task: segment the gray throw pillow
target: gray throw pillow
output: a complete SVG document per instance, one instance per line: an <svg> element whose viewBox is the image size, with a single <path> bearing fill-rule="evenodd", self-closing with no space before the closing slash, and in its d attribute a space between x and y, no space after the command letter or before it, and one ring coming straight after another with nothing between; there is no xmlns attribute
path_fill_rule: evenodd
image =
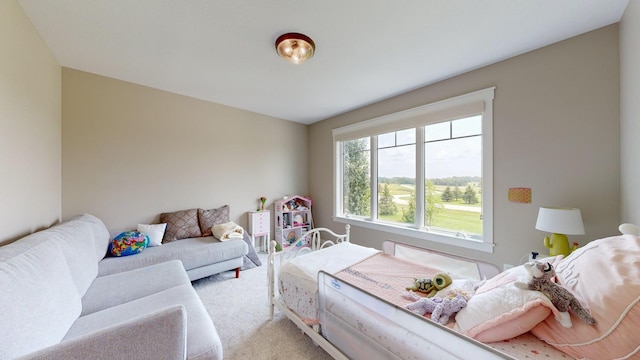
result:
<svg viewBox="0 0 640 360"><path fill-rule="evenodd" d="M214 225L217 225L229 222L229 205L225 205L219 208L208 210L198 209L198 218L200 229L202 236L213 236L211 229Z"/></svg>
<svg viewBox="0 0 640 360"><path fill-rule="evenodd" d="M196 208L192 209L184 210L168 213L162 213L160 216L160 222L167 224L166 230L162 242L166 243L177 240L188 238L201 237L202 235L198 221L198 212Z"/></svg>

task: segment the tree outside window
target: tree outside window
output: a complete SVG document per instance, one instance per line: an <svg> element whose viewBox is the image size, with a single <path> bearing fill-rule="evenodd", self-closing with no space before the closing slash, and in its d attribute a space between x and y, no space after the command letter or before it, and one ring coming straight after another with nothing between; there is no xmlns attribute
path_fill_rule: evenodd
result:
<svg viewBox="0 0 640 360"><path fill-rule="evenodd" d="M349 214L363 216L370 216L370 196L371 192L370 188L369 161L369 138L363 138L344 142L343 146L344 160L343 164L344 168L344 180L343 189L344 201L344 213Z"/></svg>

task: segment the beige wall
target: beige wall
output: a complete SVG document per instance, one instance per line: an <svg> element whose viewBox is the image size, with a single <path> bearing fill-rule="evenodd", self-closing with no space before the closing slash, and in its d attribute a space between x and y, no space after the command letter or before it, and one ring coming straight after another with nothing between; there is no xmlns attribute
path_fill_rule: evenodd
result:
<svg viewBox="0 0 640 360"><path fill-rule="evenodd" d="M640 137L640 101L638 101L640 94L640 0L631 0L620 23L620 57L621 65L620 69L621 107L620 117L621 121L621 171L622 191L621 202L622 222L629 222L640 224L640 152L637 147Z"/></svg>
<svg viewBox="0 0 640 360"><path fill-rule="evenodd" d="M583 244L590 240L615 233L619 220L620 169L619 162L619 86L618 25L613 25L431 85L312 125L310 131L310 191L314 198L328 199L332 198L332 129L492 86L497 86L494 104L494 236L495 250L493 254L477 254L463 249L434 244L427 245L440 250L481 258L500 265L504 263L518 264L523 255L533 250L545 252L542 239L546 234L534 229L538 208L545 205L572 206L581 208L587 234L570 238ZM419 240L352 226L353 241L377 247L387 238L420 245ZM330 201L316 202L314 215L317 223L340 230L344 225L332 221L332 205ZM506 199L509 187L532 187L533 200L531 204L512 203Z"/></svg>
<svg viewBox="0 0 640 360"><path fill-rule="evenodd" d="M63 164L62 168L63 186L62 216L66 218L81 213L91 213L101 218L112 232L133 228L136 224L157 221L160 213L191 208L215 208L228 204L231 210L231 220L246 226L246 211L257 209L259 196L267 196L269 206L274 198L293 193L307 193L308 169L307 126L145 87L63 67L63 131L62 140Z"/></svg>
<svg viewBox="0 0 640 360"><path fill-rule="evenodd" d="M6 243L59 221L61 214L61 69L58 63L15 0L0 1L0 42L2 46L0 58L0 167L1 171L0 182L0 244Z"/></svg>

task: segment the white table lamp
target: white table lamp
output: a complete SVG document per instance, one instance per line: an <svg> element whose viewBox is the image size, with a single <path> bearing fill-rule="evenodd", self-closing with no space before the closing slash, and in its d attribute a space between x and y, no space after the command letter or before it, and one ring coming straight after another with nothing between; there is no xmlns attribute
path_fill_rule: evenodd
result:
<svg viewBox="0 0 640 360"><path fill-rule="evenodd" d="M544 241L545 247L549 248L549 255L553 256L561 254L567 256L578 247L576 242L570 249L567 235L580 235L585 234L585 232L580 210L576 208L556 207L540 207L535 228L539 230L552 233L551 238L545 236Z"/></svg>

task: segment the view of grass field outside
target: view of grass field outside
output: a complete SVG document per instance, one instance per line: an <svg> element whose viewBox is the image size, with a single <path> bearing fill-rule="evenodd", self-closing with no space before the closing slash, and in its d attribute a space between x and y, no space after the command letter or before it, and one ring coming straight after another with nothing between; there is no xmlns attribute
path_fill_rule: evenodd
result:
<svg viewBox="0 0 640 360"><path fill-rule="evenodd" d="M468 235L482 236L482 181L481 177L482 159L481 115L467 118L424 126L424 157L425 185L423 206L425 217L422 224L429 228ZM378 189L377 218L380 220L404 224L414 224L416 212L416 128L377 135L377 166L378 172L377 185ZM371 154L369 137L343 142L343 179L344 213L370 217L371 184L370 167Z"/></svg>
<svg viewBox="0 0 640 360"><path fill-rule="evenodd" d="M466 182L463 186L436 185L427 181L425 188L431 188L432 207L426 204L427 213L425 217L425 225L436 228L462 232L469 234L482 235L482 230L480 192L480 178L473 178L473 181L466 181L471 178L448 178L434 180L439 183L451 183ZM380 184L379 201L379 219L402 223L414 223L415 209L415 179L386 179L382 178L378 180ZM450 201L443 201L442 196L446 194L451 194ZM465 201L465 192L471 202Z"/></svg>

